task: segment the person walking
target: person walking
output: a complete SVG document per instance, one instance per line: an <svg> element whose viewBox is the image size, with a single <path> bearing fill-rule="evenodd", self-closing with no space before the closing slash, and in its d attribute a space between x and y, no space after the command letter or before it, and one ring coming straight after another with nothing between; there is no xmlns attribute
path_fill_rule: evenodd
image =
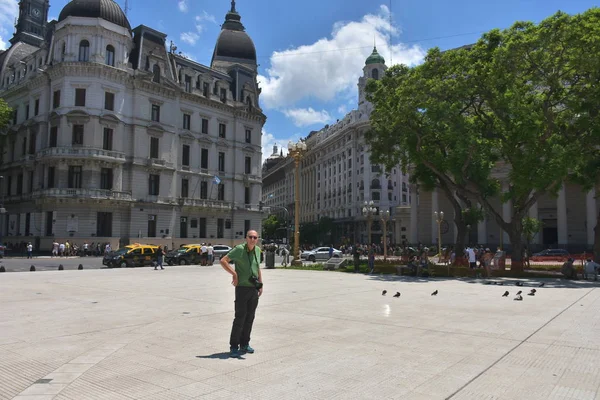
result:
<svg viewBox="0 0 600 400"><path fill-rule="evenodd" d="M157 270L157 267L160 266L160 270L164 270L163 265L165 252L161 246L159 246L157 252L157 264L154 269Z"/></svg>
<svg viewBox="0 0 600 400"><path fill-rule="evenodd" d="M27 259L32 259L32 253L33 247L31 243L32 242L28 242L27 247Z"/></svg>
<svg viewBox="0 0 600 400"><path fill-rule="evenodd" d="M230 337L230 357L239 358L241 354L254 353L254 349L250 346L249 342L259 298L263 292L263 285L260 262L261 249L256 245L258 238L258 232L249 229L246 236L246 243L235 246L229 253L220 259L220 263L223 269L232 275L232 284L235 288L235 314ZM235 261L235 267L231 266L230 261Z"/></svg>

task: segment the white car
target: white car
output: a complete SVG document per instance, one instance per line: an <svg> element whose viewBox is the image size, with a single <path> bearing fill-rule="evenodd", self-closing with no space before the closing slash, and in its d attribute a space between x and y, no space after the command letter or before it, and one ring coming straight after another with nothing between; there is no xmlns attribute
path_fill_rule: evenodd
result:
<svg viewBox="0 0 600 400"><path fill-rule="evenodd" d="M231 249L233 249L229 246L225 245L214 245L213 248L213 254L215 259L220 258L228 254Z"/></svg>
<svg viewBox="0 0 600 400"><path fill-rule="evenodd" d="M329 260L329 247L319 247L309 251L303 251L301 254L301 259L304 259L308 261L325 260ZM334 248L332 257L337 258L342 257L342 252Z"/></svg>

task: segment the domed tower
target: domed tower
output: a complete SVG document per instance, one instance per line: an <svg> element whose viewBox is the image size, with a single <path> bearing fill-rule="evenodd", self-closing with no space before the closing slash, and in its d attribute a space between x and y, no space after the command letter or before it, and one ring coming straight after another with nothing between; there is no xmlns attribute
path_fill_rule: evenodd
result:
<svg viewBox="0 0 600 400"><path fill-rule="evenodd" d="M379 54L375 46L371 55L366 59L363 71L363 76L359 80L358 86L359 90L359 109L365 109L369 108L365 92L366 86L368 79L375 79L377 80L381 78L387 69L384 57Z"/></svg>
<svg viewBox="0 0 600 400"><path fill-rule="evenodd" d="M231 0L231 10L227 14L215 46L211 63L211 68L227 71L229 66L236 64L241 64L255 71L257 70L257 65L255 45L247 33L241 21L241 17L236 8L235 0Z"/></svg>
<svg viewBox="0 0 600 400"><path fill-rule="evenodd" d="M125 28L131 31L131 26L121 7L113 0L72 0L64 7L60 13L58 21L60 22L64 20L68 17L77 17L100 18Z"/></svg>

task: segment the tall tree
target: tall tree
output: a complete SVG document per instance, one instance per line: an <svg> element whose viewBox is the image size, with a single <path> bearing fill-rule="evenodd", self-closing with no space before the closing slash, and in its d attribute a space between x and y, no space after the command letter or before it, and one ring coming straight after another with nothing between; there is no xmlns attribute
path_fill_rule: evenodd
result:
<svg viewBox="0 0 600 400"><path fill-rule="evenodd" d="M387 157L405 164L423 164L450 187L481 204L487 212L510 237L512 248L512 264L514 269L522 269L522 222L530 207L544 194L555 195L572 174L583 169L582 165L597 154L599 142L600 62L596 55L600 49L600 9L594 8L580 15L570 16L560 12L536 25L528 22L519 22L506 31L494 30L486 33L475 45L442 53L437 49L430 50L423 65L410 69L403 66L392 68L390 74L379 82L371 82L368 88L375 110L372 116L374 131L369 137L372 148L383 158ZM504 217L502 207L491 200L497 194L503 203L510 203L511 215ZM597 170L590 175L599 176Z"/></svg>

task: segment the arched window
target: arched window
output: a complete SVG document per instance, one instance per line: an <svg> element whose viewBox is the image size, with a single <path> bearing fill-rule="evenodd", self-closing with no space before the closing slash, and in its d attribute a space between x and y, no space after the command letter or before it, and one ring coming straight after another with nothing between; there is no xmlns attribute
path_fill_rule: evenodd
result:
<svg viewBox="0 0 600 400"><path fill-rule="evenodd" d="M89 42L86 40L82 40L79 45L79 59L77 59L81 62L88 62L89 60Z"/></svg>
<svg viewBox="0 0 600 400"><path fill-rule="evenodd" d="M371 183L371 188L374 189L380 189L381 187L379 179L373 179Z"/></svg>
<svg viewBox="0 0 600 400"><path fill-rule="evenodd" d="M373 79L378 80L379 78L379 73L378 69L373 69L372 72L372 77Z"/></svg>
<svg viewBox="0 0 600 400"><path fill-rule="evenodd" d="M160 77L161 73L160 68L158 65L159 64L154 64L153 69L153 82L160 83Z"/></svg>
<svg viewBox="0 0 600 400"><path fill-rule="evenodd" d="M109 45L106 48L106 54L105 61L106 65L113 66L114 68L115 62L115 50L113 46Z"/></svg>

